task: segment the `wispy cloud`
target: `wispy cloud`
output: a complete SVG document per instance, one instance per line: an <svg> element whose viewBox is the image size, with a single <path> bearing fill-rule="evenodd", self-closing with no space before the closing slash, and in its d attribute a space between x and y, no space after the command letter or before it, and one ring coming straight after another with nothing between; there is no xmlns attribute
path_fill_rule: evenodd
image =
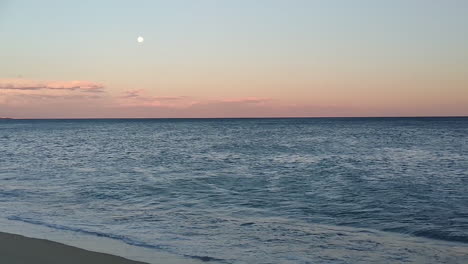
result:
<svg viewBox="0 0 468 264"><path fill-rule="evenodd" d="M46 90L67 90L71 91L92 92L104 92L104 86L98 83L87 81L41 81L22 79L0 79L0 89L7 90L21 90L25 91Z"/></svg>
<svg viewBox="0 0 468 264"><path fill-rule="evenodd" d="M256 104L265 103L271 101L271 99L269 98L248 97L247 97L243 98L231 98L218 100L218 102L223 103L228 103L247 104Z"/></svg>
<svg viewBox="0 0 468 264"><path fill-rule="evenodd" d="M102 96L98 94L53 94L25 93L27 94L22 93L20 94L12 94L11 96L16 98L29 99L47 100L66 99L76 100L87 99L97 99L102 98Z"/></svg>
<svg viewBox="0 0 468 264"><path fill-rule="evenodd" d="M137 90L132 90L124 91L123 96L122 94L121 98L137 98L141 97L141 94L145 92L144 91L143 89L135 89Z"/></svg>
<svg viewBox="0 0 468 264"><path fill-rule="evenodd" d="M186 99L190 98L187 96L151 96L147 94L146 90L142 89L138 89L134 90L131 90L125 91L121 97L122 98L128 98L143 101L174 101Z"/></svg>
<svg viewBox="0 0 468 264"><path fill-rule="evenodd" d="M148 94L146 90L140 89L136 90L129 90L124 92L119 98L120 99L119 103L121 106L144 107L161 107L178 108L185 107L191 105L195 103L190 96L152 96Z"/></svg>
<svg viewBox="0 0 468 264"><path fill-rule="evenodd" d="M127 90L119 97L121 106L151 107L160 107L179 108L190 107L198 105L240 105L238 106L247 105L259 105L267 103L272 100L269 98L249 97L214 99L198 99L188 96L150 96L147 91L142 89Z"/></svg>

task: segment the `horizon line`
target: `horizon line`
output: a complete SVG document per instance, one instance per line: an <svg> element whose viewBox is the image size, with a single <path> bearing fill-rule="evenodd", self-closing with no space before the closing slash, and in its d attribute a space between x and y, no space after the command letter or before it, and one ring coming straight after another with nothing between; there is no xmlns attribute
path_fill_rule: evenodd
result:
<svg viewBox="0 0 468 264"><path fill-rule="evenodd" d="M0 117L0 120L119 120L142 119L321 119L344 118L350 118L348 119L357 118L468 118L468 115L460 115L438 116L422 115L420 116L309 116L305 117L295 116L277 117L273 116L269 117L261 117L263 116L255 117L70 117L72 118L63 117L53 118L55 117L47 118L24 118L4 117Z"/></svg>

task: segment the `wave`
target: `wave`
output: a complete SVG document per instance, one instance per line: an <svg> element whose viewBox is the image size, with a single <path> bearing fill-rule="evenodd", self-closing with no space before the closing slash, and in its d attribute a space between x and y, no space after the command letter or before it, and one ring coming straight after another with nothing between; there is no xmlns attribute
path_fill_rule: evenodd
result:
<svg viewBox="0 0 468 264"><path fill-rule="evenodd" d="M135 240L125 236L107 233L87 230L80 228L70 227L62 225L48 223L41 221L33 219L16 216L9 216L5 218L12 221L17 221L35 225L43 226L54 229L59 230L70 231L90 235L112 239L120 241L132 246L140 247L159 250L169 252L173 254L178 254L169 249L169 246L165 245L155 245ZM185 254L181 256L189 258L200 260L204 262L210 262L214 261L222 263L225 263L225 260L208 256L187 255Z"/></svg>

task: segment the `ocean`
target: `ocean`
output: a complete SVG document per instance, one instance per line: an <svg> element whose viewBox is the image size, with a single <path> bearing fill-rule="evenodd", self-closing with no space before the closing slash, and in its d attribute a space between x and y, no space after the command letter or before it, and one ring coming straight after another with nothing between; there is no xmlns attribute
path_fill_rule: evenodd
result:
<svg viewBox="0 0 468 264"><path fill-rule="evenodd" d="M211 263L468 263L468 118L307 118L265 119L120 119L76 120L0 120L0 218L5 221L40 226L51 230L119 241L132 246ZM4 223L0 231L9 229Z"/></svg>

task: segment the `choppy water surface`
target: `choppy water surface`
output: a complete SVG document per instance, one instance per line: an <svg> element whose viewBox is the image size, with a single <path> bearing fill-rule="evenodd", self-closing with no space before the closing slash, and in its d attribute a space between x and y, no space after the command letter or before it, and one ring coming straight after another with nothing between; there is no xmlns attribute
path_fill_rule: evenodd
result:
<svg viewBox="0 0 468 264"><path fill-rule="evenodd" d="M130 244L213 262L236 263L361 263L379 262L462 263L468 261L468 118L352 118L348 119L219 119L141 120L0 120L0 217L40 225L118 239Z"/></svg>

